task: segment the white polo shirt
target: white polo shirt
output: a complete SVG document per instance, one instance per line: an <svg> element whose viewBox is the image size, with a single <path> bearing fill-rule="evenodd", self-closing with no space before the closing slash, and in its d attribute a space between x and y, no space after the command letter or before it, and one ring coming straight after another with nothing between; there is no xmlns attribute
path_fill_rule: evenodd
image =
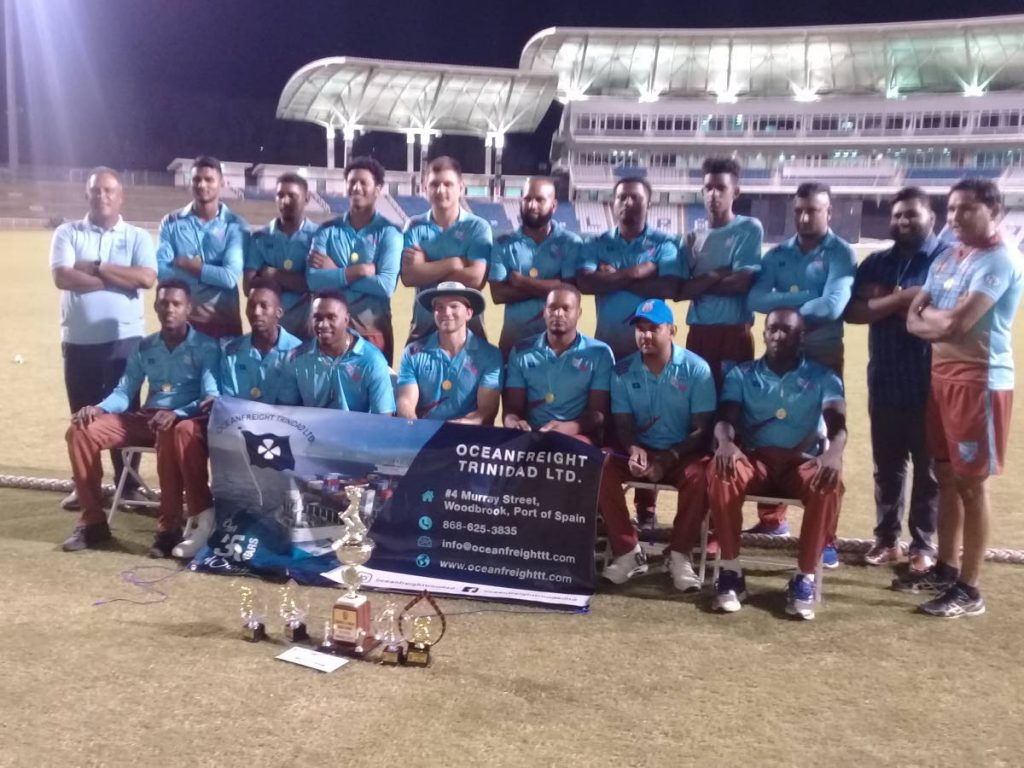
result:
<svg viewBox="0 0 1024 768"><path fill-rule="evenodd" d="M61 337L63 342L73 344L97 344L144 336L143 290L104 289L90 292L61 291ZM76 261L98 261L122 266L145 267L157 271L154 243L147 231L124 222L120 217L112 228L105 230L94 224L87 217L80 221L64 223L55 230L50 253L50 270L62 267L73 268Z"/></svg>

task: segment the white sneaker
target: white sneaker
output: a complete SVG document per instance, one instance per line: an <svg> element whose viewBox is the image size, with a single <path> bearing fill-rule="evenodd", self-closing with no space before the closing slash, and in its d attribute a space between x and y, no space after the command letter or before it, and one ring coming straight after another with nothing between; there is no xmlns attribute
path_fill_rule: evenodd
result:
<svg viewBox="0 0 1024 768"><path fill-rule="evenodd" d="M702 585L700 580L694 570L690 559L686 554L670 550L666 565L666 569L672 577L673 584L676 589L685 593L691 593L699 591Z"/></svg>
<svg viewBox="0 0 1024 768"><path fill-rule="evenodd" d="M715 586L715 596L712 603L713 610L727 613L741 611L743 601L747 599L747 595L744 575L739 572L723 569Z"/></svg>
<svg viewBox="0 0 1024 768"><path fill-rule="evenodd" d="M636 575L648 572L647 558L639 543L631 551L613 559L602 571L602 577L615 584L623 584Z"/></svg>
<svg viewBox="0 0 1024 768"><path fill-rule="evenodd" d="M215 513L213 508L209 508L198 515L194 516L187 521L182 541L172 549L172 556L178 558L191 559L206 545L207 541L214 531L215 519Z"/></svg>

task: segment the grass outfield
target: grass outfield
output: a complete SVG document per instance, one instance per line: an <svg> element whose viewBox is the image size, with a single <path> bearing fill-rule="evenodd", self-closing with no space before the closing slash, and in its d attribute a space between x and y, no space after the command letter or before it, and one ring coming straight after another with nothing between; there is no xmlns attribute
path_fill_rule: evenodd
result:
<svg viewBox="0 0 1024 768"><path fill-rule="evenodd" d="M466 765L728 764L773 765L1019 765L1024 745L1021 722L1020 616L1024 614L1024 567L992 564L985 571L988 616L944 623L912 614L917 599L888 591L889 570L846 566L826 577L826 606L813 624L795 623L782 618L781 573L755 571L750 578L751 602L740 614L723 618L672 592L660 573L597 595L589 615L536 614L467 601L445 601L450 634L436 650L436 665L429 670L391 669L356 663L328 676L272 661L281 645L242 643L235 634L236 599L228 579L180 573L156 585L168 599L146 607L125 602L94 605L103 598L147 599L145 593L121 581L122 572L140 566L154 527L151 518L123 513L114 520L118 543L108 550L71 556L56 550L75 518L57 509L58 494L0 489L0 567L4 588L0 606L0 765L321 765L345 758L405 766ZM0 447L0 472L67 477L63 435L67 420L59 347L57 300L46 263L49 233L0 233L6 268L0 291L8 327L0 343L2 417L11 431ZM853 326L846 338L850 432L841 536L869 538L873 519L864 379L865 330ZM1013 425L1007 475L993 482L993 545L1024 549L1024 521L1017 512L1024 441L1018 409ZM311 590L314 614L324 615L334 595L330 590ZM399 289L396 328L406 327L411 291ZM587 304L583 331L593 328L593 305ZM499 313L490 312L487 326L497 336Z"/></svg>

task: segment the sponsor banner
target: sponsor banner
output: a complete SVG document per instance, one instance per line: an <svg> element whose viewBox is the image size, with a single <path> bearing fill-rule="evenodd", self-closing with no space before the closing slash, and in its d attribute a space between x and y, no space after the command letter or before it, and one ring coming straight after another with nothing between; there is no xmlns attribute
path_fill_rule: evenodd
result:
<svg viewBox="0 0 1024 768"><path fill-rule="evenodd" d="M208 435L218 526L208 545L189 565L195 570L291 577L304 584L331 584L328 574L338 566L330 545L344 533L338 517L348 504L346 487L363 486L362 515L377 546L366 570L369 587L418 590L402 584L434 583L440 593L489 599L516 600L580 607L593 591L595 519L602 455L596 448L562 435L404 419L324 409L275 406L230 398L219 398L211 414Z"/></svg>

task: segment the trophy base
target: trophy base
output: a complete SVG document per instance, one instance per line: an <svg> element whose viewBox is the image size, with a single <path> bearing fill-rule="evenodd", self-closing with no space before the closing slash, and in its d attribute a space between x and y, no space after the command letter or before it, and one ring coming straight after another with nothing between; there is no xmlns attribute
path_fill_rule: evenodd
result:
<svg viewBox="0 0 1024 768"><path fill-rule="evenodd" d="M379 643L375 638L370 637L360 643L356 644L334 640L332 643L332 653L358 659L364 659L376 648Z"/></svg>
<svg viewBox="0 0 1024 768"><path fill-rule="evenodd" d="M309 640L309 636L306 624L301 622L296 624L286 624L284 632L285 636L290 643L304 642Z"/></svg>
<svg viewBox="0 0 1024 768"><path fill-rule="evenodd" d="M266 629L264 623L255 623L253 624L247 624L242 631L242 639L248 642L254 643L266 639Z"/></svg>
<svg viewBox="0 0 1024 768"><path fill-rule="evenodd" d="M404 666L422 667L426 667L430 665L431 661L430 646L419 646L412 644L405 653Z"/></svg>
<svg viewBox="0 0 1024 768"><path fill-rule="evenodd" d="M372 623L369 599L364 595L359 595L355 598L339 597L336 601L332 611L332 645L334 653L357 658L363 658L380 643L371 632Z"/></svg>
<svg viewBox="0 0 1024 768"><path fill-rule="evenodd" d="M401 644L393 643L383 644L381 648L378 661L383 665L397 666L405 663L405 650Z"/></svg>

